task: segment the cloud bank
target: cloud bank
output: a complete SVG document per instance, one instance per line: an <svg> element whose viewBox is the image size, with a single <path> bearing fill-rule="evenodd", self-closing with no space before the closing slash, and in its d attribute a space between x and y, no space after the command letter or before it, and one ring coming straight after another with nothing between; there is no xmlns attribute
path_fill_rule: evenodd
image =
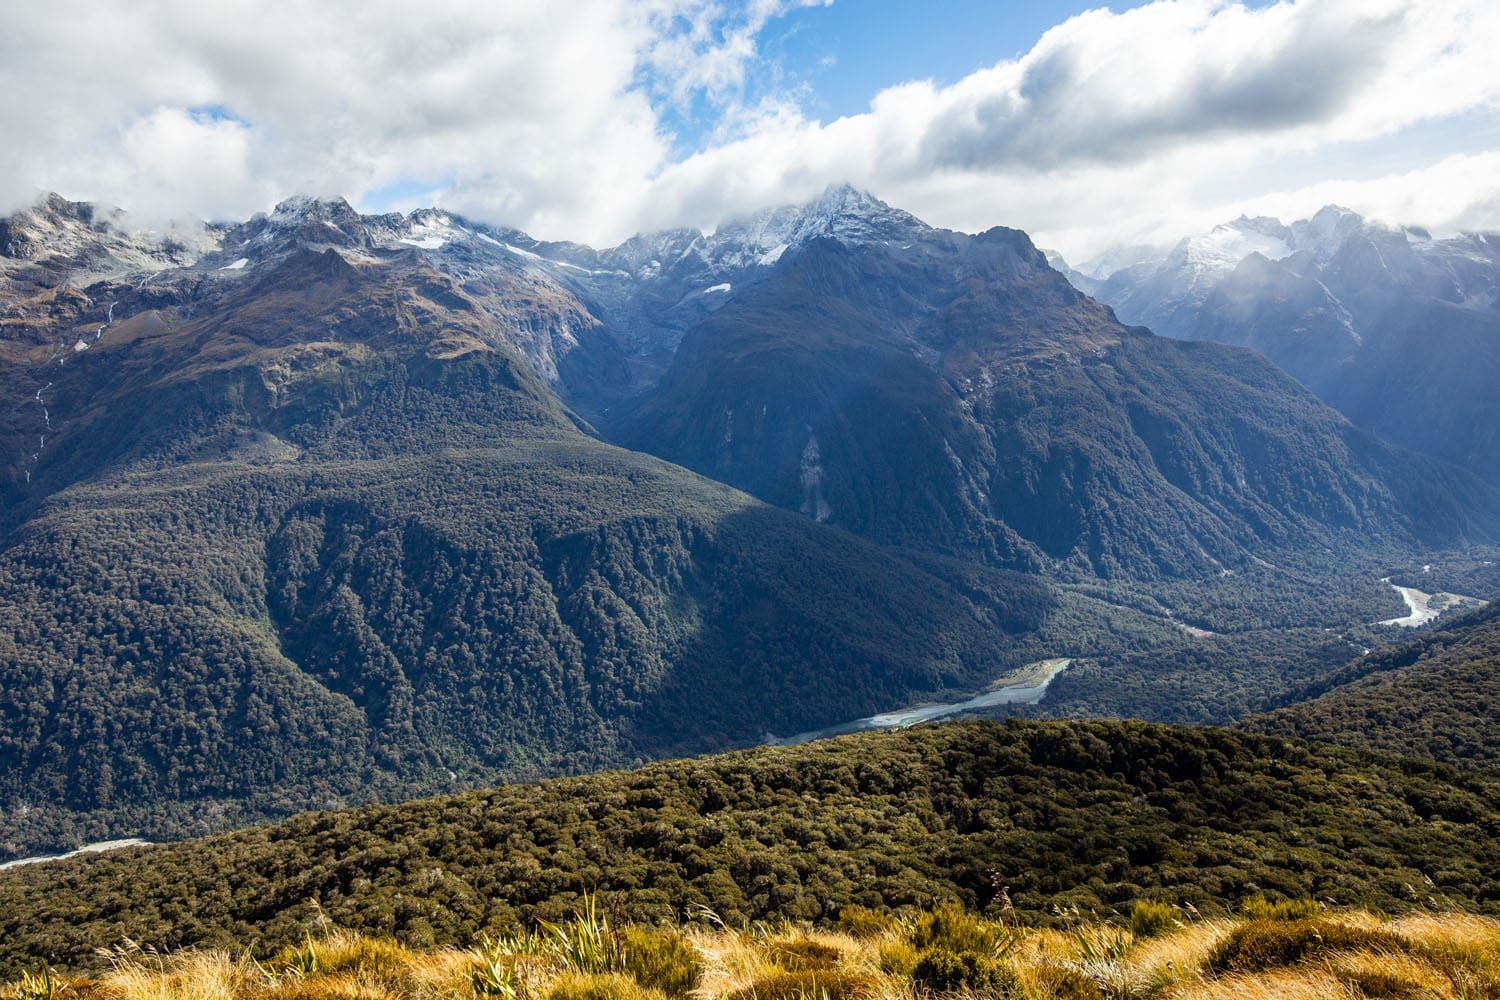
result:
<svg viewBox="0 0 1500 1000"><path fill-rule="evenodd" d="M850 180L937 223L972 230L999 224L1019 226L1073 253L1113 240L1163 236L1251 207L1290 214L1326 195L1373 214L1440 228L1499 224L1494 152L1474 147L1475 122L1493 126L1500 103L1500 79L1489 63L1500 46L1500 6L1486 0L1285 0L1251 8L1229 0L1157 0L1118 14L1102 7L1055 26L1021 57L999 62L947 86L916 80L873 94L866 112L822 123L801 113L795 87L777 89L758 49L761 32L792 8L830 0L574 0L565 8L538 0L445 0L419 6L382 0L262 0L95 2L57 0L0 8L0 210L14 209L43 189L110 202L150 215L246 216L291 193L341 194L360 204L434 202L540 235L612 243L638 230L682 224L710 228L726 216L813 195L831 181ZM689 116L708 119L699 148L684 150L676 127Z"/></svg>

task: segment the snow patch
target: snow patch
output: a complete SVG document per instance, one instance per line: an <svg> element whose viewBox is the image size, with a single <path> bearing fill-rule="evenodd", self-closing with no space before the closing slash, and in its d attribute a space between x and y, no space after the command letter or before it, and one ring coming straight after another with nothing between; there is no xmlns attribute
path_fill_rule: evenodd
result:
<svg viewBox="0 0 1500 1000"><path fill-rule="evenodd" d="M249 258L240 258L229 264L218 269L222 271L234 271L243 270L249 263Z"/></svg>
<svg viewBox="0 0 1500 1000"><path fill-rule="evenodd" d="M782 256L788 248L788 244L782 243L764 252L759 258L759 264L768 266L775 264Z"/></svg>
<svg viewBox="0 0 1500 1000"><path fill-rule="evenodd" d="M704 289L702 294L728 293L732 288L731 283L721 283Z"/></svg>
<svg viewBox="0 0 1500 1000"><path fill-rule="evenodd" d="M418 239L403 238L399 242L427 250L435 250L440 248L446 244L447 240L437 237L425 237Z"/></svg>

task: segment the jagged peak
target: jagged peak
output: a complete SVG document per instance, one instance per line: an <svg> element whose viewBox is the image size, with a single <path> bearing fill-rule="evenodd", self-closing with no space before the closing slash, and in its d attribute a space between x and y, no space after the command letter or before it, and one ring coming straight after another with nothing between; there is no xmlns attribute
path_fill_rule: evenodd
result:
<svg viewBox="0 0 1500 1000"><path fill-rule="evenodd" d="M284 199L276 204L270 216L274 219L297 218L311 216L342 215L359 215L344 197L327 198L298 194Z"/></svg>
<svg viewBox="0 0 1500 1000"><path fill-rule="evenodd" d="M890 210L890 206L866 190L857 188L848 182L830 183L819 196L805 206L804 211L813 211L827 214L832 213L850 213L857 214Z"/></svg>
<svg viewBox="0 0 1500 1000"><path fill-rule="evenodd" d="M1312 216L1310 221L1327 220L1337 220L1350 218L1364 222L1364 216L1354 210L1330 202L1321 208Z"/></svg>

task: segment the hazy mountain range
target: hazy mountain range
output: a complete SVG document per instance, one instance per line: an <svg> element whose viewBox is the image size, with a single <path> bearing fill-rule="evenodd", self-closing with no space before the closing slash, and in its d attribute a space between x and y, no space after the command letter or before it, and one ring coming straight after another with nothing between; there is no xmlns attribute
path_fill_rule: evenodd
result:
<svg viewBox="0 0 1500 1000"><path fill-rule="evenodd" d="M1356 423L1397 444L1456 463L1495 482L1500 475L1500 325L1500 235L1479 232L1436 240L1420 229L1399 229L1372 222L1346 209L1328 205L1311 218L1286 225L1273 218L1241 218L1163 249L1125 248L1105 254L1069 276L1077 286L1114 307L1123 321L1145 325L1166 336L1251 347L1279 365Z"/></svg>

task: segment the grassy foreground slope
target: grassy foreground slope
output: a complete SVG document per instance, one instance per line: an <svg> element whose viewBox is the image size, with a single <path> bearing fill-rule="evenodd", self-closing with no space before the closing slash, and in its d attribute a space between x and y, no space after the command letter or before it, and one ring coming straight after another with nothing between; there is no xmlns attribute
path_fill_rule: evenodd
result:
<svg viewBox="0 0 1500 1000"><path fill-rule="evenodd" d="M1309 689L1289 695L1289 706L1246 720L1246 727L1255 731L1334 742L1359 748L1433 758L1454 763L1492 767L1500 765L1500 602L1496 602L1441 629L1424 633L1403 643L1376 650Z"/></svg>
<svg viewBox="0 0 1500 1000"><path fill-rule="evenodd" d="M96 949L130 939L154 947L248 948L261 956L300 942L323 914L336 925L427 946L458 942L538 916L563 917L587 891L623 905L637 921L671 919L692 904L708 905L731 924L758 917L830 921L848 904L900 907L946 898L995 913L1006 885L1017 912L1045 924L1069 910L1108 912L1158 894L1212 913L1264 892L1399 911L1420 905L1500 913L1500 778L1228 731L1126 722L1016 722L947 725L652 765L648 768L349 811L315 814L216 838L0 872L0 975L44 959L69 967L97 960Z"/></svg>
<svg viewBox="0 0 1500 1000"><path fill-rule="evenodd" d="M906 1000L934 995L1012 1000L1206 1000L1410 998L1465 1000L1500 996L1500 920L1452 912L1384 919L1362 911L1329 912L1307 902L1252 905L1241 917L1205 919L1191 910L1152 900L1136 904L1127 927L1082 919L1065 930L1024 930L944 904L895 916L857 907L845 908L835 932L789 923L741 931L721 926L655 927L615 923L589 899L572 919L527 933L479 938L466 949L412 950L386 939L337 930L321 932L263 962L225 952L183 951L165 957L126 949L113 952L111 969L94 979L24 974L16 994L26 1000L345 1000L481 1000L685 1000L690 997L736 1000Z"/></svg>

